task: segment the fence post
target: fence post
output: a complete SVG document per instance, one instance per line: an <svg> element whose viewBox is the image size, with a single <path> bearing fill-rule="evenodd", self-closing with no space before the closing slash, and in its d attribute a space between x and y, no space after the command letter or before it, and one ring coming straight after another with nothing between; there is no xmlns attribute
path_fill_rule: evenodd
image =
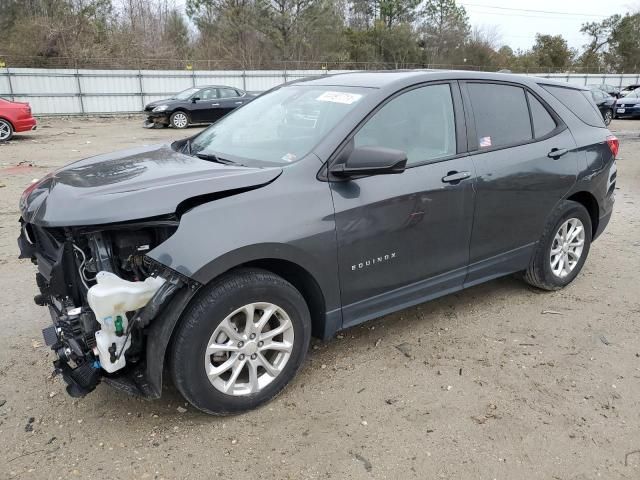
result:
<svg viewBox="0 0 640 480"><path fill-rule="evenodd" d="M145 104L144 93L143 82L142 77L143 79L142 73L140 68L138 71L139 91L140 95L141 109L144 110Z"/></svg>
<svg viewBox="0 0 640 480"><path fill-rule="evenodd" d="M79 98L81 114L84 115L85 113L85 109L83 95L81 84L80 77L79 69L76 67L74 76L75 76L78 94L78 98Z"/></svg>
<svg viewBox="0 0 640 480"><path fill-rule="evenodd" d="M243 89L246 93L246 70L243 70L242 73L242 81Z"/></svg>
<svg viewBox="0 0 640 480"><path fill-rule="evenodd" d="M192 86L195 87L196 87L196 82L195 69L192 68Z"/></svg>
<svg viewBox="0 0 640 480"><path fill-rule="evenodd" d="M15 99L13 87L12 83L11 76L10 68L8 67L5 69L7 70L7 74L9 89L9 91L11 98L12 101L15 101Z"/></svg>

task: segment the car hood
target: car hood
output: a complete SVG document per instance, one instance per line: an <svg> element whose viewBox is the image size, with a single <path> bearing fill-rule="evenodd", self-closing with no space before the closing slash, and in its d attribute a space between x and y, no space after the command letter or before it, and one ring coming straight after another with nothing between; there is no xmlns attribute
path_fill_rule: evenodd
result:
<svg viewBox="0 0 640 480"><path fill-rule="evenodd" d="M168 98L166 99L156 100L145 105L145 110L151 110L156 107L160 105L168 104L173 103L180 102L180 100Z"/></svg>
<svg viewBox="0 0 640 480"><path fill-rule="evenodd" d="M73 163L48 175L26 189L20 201L20 208L23 219L27 222L49 227L95 225L136 220L174 213L180 203L193 197L254 188L265 185L276 179L282 172L281 168L252 168L214 163L174 151L170 145L153 145L93 157Z"/></svg>

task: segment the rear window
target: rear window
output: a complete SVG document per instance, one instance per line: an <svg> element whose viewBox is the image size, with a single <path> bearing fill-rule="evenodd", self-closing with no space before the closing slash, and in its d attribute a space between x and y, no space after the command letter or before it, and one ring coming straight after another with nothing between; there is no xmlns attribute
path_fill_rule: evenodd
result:
<svg viewBox="0 0 640 480"><path fill-rule="evenodd" d="M541 138L553 131L557 125L554 119L540 101L528 92L527 93L533 121L535 138Z"/></svg>
<svg viewBox="0 0 640 480"><path fill-rule="evenodd" d="M550 93L581 120L588 125L602 128L606 128L603 122L603 118L593 100L590 91L585 91L557 86L545 85L540 85Z"/></svg>
<svg viewBox="0 0 640 480"><path fill-rule="evenodd" d="M478 83L468 83L468 89L473 109L478 139L478 144L481 149L512 145L532 140L532 131L525 93L523 88L500 84Z"/></svg>

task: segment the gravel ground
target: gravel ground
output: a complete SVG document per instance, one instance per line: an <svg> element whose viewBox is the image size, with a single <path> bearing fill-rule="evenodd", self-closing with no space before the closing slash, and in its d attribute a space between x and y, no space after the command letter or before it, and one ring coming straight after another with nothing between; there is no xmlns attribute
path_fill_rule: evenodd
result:
<svg viewBox="0 0 640 480"><path fill-rule="evenodd" d="M0 147L0 478L213 479L412 479L458 478L481 479L605 479L640 478L640 121L615 121L610 128L622 138L615 212L610 226L594 246L581 276L563 292L539 292L512 278L504 278L400 312L347 331L325 344L315 343L300 375L276 400L261 409L238 417L213 418L193 410L170 385L158 402L132 398L101 385L85 399L73 400L65 394L61 380L50 378L52 353L42 345L40 330L50 322L46 310L34 305L34 266L17 258L17 202L22 189L33 179L69 161L120 148L175 139L197 131L143 130L139 118L124 119L44 119L39 129Z"/></svg>

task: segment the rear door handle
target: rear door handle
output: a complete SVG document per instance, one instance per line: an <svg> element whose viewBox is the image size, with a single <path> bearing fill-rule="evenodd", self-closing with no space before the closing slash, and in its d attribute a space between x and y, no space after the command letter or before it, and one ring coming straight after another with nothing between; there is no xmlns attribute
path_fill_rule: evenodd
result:
<svg viewBox="0 0 640 480"><path fill-rule="evenodd" d="M461 181L470 177L471 173L467 171L458 172L456 171L452 171L442 178L442 182L446 183L455 184L459 183Z"/></svg>
<svg viewBox="0 0 640 480"><path fill-rule="evenodd" d="M217 103L213 103L213 104L210 105L212 106L218 106L221 104Z"/></svg>
<svg viewBox="0 0 640 480"><path fill-rule="evenodd" d="M552 148L552 150L548 153L548 157L553 159L557 159L568 153L569 151L568 149L564 149Z"/></svg>
<svg viewBox="0 0 640 480"><path fill-rule="evenodd" d="M240 101L238 101L234 103L238 104L242 104L244 102Z"/></svg>

